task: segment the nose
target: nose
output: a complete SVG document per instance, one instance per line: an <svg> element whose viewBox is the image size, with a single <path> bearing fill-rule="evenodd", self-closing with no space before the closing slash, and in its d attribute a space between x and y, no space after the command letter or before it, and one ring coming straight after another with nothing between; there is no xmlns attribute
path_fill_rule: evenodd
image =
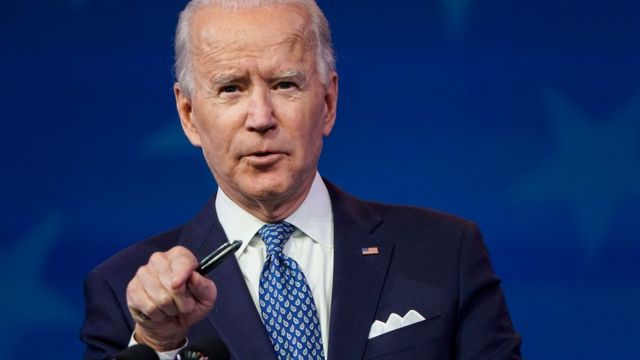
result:
<svg viewBox="0 0 640 360"><path fill-rule="evenodd" d="M249 131L262 132L266 132L276 127L277 123L274 112L273 102L268 88L255 87L252 92L246 122L246 126Z"/></svg>

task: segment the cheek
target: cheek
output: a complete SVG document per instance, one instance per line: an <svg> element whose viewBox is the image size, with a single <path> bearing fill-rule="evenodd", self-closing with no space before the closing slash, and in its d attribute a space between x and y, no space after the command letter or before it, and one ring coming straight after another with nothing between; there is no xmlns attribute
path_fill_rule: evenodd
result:
<svg viewBox="0 0 640 360"><path fill-rule="evenodd" d="M327 124L325 120L326 116L325 108L323 103L321 104L315 104L312 111L309 115L309 123L307 132L311 138L310 140L314 143L321 143L323 138L327 131Z"/></svg>
<svg viewBox="0 0 640 360"><path fill-rule="evenodd" d="M205 148L205 153L209 155L219 155L229 149L229 144L233 136L234 130L234 124L233 117L223 112L219 107L209 106L204 105L194 109L194 117L197 129L201 139L203 148Z"/></svg>
<svg viewBox="0 0 640 360"><path fill-rule="evenodd" d="M230 136L225 136L223 129L215 129L207 133L205 142L203 144L204 154L210 164L214 163L218 166L225 166L225 163L230 162L233 158L231 149L233 148Z"/></svg>
<svg viewBox="0 0 640 360"><path fill-rule="evenodd" d="M292 140L297 143L298 150L303 156L299 160L306 163L316 159L320 154L322 148L324 133L324 122L319 118L317 114L309 114L312 115L303 119L295 128Z"/></svg>

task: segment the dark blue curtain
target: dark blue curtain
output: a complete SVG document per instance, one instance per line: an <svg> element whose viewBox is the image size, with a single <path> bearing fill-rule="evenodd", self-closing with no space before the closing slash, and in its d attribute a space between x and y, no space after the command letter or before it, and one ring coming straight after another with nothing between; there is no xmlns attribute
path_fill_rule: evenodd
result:
<svg viewBox="0 0 640 360"><path fill-rule="evenodd" d="M640 4L632 0L548 0L526 1L496 0L324 1L320 3L332 24L341 83L337 126L326 142L320 172L346 190L366 199L433 207L478 221L504 286L517 330L524 335L524 354L531 359L639 359L640 305L640 234ZM187 221L216 188L198 150L191 147L181 133L173 102L171 69L173 28L183 1L22 0L0 2L1 129L0 138L2 219L0 229L0 272L2 279L0 346L6 358L19 358L24 351L35 357L73 359L81 357L82 345L76 338L83 316L82 279L91 268L126 245Z"/></svg>

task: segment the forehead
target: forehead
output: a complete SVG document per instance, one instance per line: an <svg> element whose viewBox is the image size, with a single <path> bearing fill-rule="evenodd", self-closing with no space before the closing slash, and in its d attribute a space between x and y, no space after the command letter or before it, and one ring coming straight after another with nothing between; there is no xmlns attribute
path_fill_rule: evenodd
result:
<svg viewBox="0 0 640 360"><path fill-rule="evenodd" d="M312 35L308 24L308 15L297 7L290 5L275 5L244 9L227 9L211 6L200 9L194 14L191 29L191 50L194 60L198 61L233 59L239 56L262 56L271 51L283 51L293 56L307 54L312 47L311 43Z"/></svg>

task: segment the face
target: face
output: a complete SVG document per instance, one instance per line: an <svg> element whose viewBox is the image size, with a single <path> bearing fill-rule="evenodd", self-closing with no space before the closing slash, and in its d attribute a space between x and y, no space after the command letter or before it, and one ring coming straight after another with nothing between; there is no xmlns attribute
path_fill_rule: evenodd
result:
<svg viewBox="0 0 640 360"><path fill-rule="evenodd" d="M307 16L294 6L275 6L245 10L224 10L214 7L201 9L194 14L191 31L191 56L193 63L195 86L190 98L185 97L179 87L175 87L176 102L184 131L193 145L201 147L207 163L221 189L237 203L264 220L271 220L288 215L302 202L314 178L322 146L323 136L328 136L334 124L337 98L337 77L334 72L324 79L318 74L315 53L307 42L311 35L305 24Z"/></svg>

